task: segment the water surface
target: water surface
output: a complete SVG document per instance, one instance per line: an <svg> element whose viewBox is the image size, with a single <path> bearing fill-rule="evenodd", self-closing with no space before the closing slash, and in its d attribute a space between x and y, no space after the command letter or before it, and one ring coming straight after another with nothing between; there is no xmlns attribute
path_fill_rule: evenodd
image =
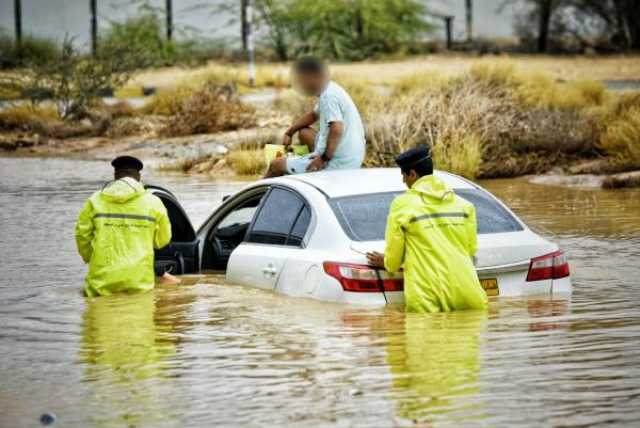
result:
<svg viewBox="0 0 640 428"><path fill-rule="evenodd" d="M488 313L464 312L433 316L405 314L398 308L366 309L290 298L259 290L231 285L216 277L189 277L183 287L163 287L143 295L86 299L79 294L85 269L75 252L72 229L82 202L110 176L108 164L72 160L0 159L0 408L0 427L35 427L42 412L55 412L62 427L126 427L293 426L297 427L494 426L639 426L640 415L640 191L596 191L531 185L520 179L484 183L540 233L557 242L569 253L575 290L571 298L494 299ZM171 187L197 226L227 194L238 189L243 183L211 182L180 176L150 176L147 181Z"/></svg>

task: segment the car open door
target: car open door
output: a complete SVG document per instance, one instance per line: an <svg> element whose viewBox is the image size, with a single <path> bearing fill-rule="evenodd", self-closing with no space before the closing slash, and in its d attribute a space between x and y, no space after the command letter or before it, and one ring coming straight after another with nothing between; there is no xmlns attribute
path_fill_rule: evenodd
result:
<svg viewBox="0 0 640 428"><path fill-rule="evenodd" d="M172 239L169 245L159 250L155 250L155 260L154 264L157 273L162 272L168 272L174 274L179 274L196 273L200 270L199 257L199 241L196 236L195 231L186 213L179 203L175 195L168 190L157 186L147 185L146 187L151 193L160 198L167 210L171 224L172 232Z"/></svg>

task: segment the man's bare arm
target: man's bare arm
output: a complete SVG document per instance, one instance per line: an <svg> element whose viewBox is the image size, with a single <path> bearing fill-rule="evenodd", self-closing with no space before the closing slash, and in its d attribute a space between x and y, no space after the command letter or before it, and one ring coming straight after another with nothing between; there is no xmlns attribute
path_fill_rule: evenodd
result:
<svg viewBox="0 0 640 428"><path fill-rule="evenodd" d="M331 160L338 146L343 133L344 127L342 122L332 122L330 125L325 153L315 156L308 166L306 171L317 171L325 168L327 163Z"/></svg>
<svg viewBox="0 0 640 428"><path fill-rule="evenodd" d="M329 132L327 138L326 151L325 149L324 157L327 161L332 159L337 148L344 131L344 126L342 122L331 122L330 125Z"/></svg>
<svg viewBox="0 0 640 428"><path fill-rule="evenodd" d="M293 123L285 132L285 140L289 140L284 143L289 144L292 136L301 129L308 127L314 124L318 119L318 115L315 111L311 111L301 116L293 122Z"/></svg>

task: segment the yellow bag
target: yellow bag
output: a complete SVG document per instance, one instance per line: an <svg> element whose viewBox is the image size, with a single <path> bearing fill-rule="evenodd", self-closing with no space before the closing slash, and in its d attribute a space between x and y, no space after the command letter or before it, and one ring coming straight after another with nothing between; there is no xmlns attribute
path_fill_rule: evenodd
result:
<svg viewBox="0 0 640 428"><path fill-rule="evenodd" d="M265 157L266 164L268 165L275 159L282 157L287 157L287 152L285 146L281 144L266 144L264 149ZM309 154L308 146L304 145L292 145L293 155L298 156L303 156Z"/></svg>

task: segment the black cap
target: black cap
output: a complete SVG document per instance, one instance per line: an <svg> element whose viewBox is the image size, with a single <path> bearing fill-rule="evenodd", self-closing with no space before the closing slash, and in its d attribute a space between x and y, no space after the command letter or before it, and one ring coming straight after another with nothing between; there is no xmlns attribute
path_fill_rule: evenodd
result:
<svg viewBox="0 0 640 428"><path fill-rule="evenodd" d="M111 164L114 168L116 170L128 169L135 170L139 171L143 169L143 163L138 159L134 157L130 156L119 156L112 160Z"/></svg>
<svg viewBox="0 0 640 428"><path fill-rule="evenodd" d="M407 173L413 169L420 173L422 175L427 175L432 173L433 169L433 164L429 148L425 146L422 146L405 151L394 159L403 172Z"/></svg>

